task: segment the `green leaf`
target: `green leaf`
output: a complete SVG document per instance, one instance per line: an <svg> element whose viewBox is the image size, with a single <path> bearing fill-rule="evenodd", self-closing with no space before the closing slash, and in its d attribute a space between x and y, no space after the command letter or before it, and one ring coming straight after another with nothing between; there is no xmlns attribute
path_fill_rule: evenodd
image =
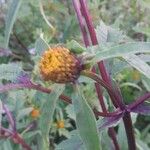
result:
<svg viewBox="0 0 150 150"><path fill-rule="evenodd" d="M27 107L29 108L24 108L19 111L16 118L18 121L26 116L30 114L30 113L33 109L33 107Z"/></svg>
<svg viewBox="0 0 150 150"><path fill-rule="evenodd" d="M142 82L145 87L147 91L150 91L150 79L144 76L142 76Z"/></svg>
<svg viewBox="0 0 150 150"><path fill-rule="evenodd" d="M130 87L131 87L136 89L140 91L142 91L142 88L136 84L131 82L126 82L121 84L120 83L120 88L127 87L125 86Z"/></svg>
<svg viewBox="0 0 150 150"><path fill-rule="evenodd" d="M77 130L73 130L75 131L70 132L71 137L69 139L65 140L56 146L56 150L61 150L59 149L64 150L77 150L75 149L81 150L85 150L85 148L78 134Z"/></svg>
<svg viewBox="0 0 150 150"><path fill-rule="evenodd" d="M65 108L65 109L68 117L74 120L75 120L75 114L73 109L73 105L71 104L69 105Z"/></svg>
<svg viewBox="0 0 150 150"><path fill-rule="evenodd" d="M141 53L150 52L150 42L132 42L130 43L122 44L115 46L107 48L105 47L100 48L100 46L96 46L90 47L88 48L95 49L93 50L97 52L96 53L93 59L92 60L93 63L95 63L105 59L116 57L119 57L124 56L130 54L134 54L139 52Z"/></svg>
<svg viewBox="0 0 150 150"><path fill-rule="evenodd" d="M13 81L14 80L16 79L19 74L20 76L21 71L22 73L23 71L21 67L21 64L20 63L18 64L14 63L11 63L7 64L1 64L0 67L0 80L4 79Z"/></svg>
<svg viewBox="0 0 150 150"><path fill-rule="evenodd" d="M3 144L3 148L1 149L6 150L13 150L12 146L10 142L10 140L6 139L8 140L5 140Z"/></svg>
<svg viewBox="0 0 150 150"><path fill-rule="evenodd" d="M87 50L85 49L87 48L82 47L77 41L73 40L72 40L68 42L67 43L67 48L68 48L73 52L79 54Z"/></svg>
<svg viewBox="0 0 150 150"><path fill-rule="evenodd" d="M102 21L101 20L99 24L96 28L96 33L98 41L98 44L99 42L101 46L101 43L110 42L120 42L125 40L126 39L128 38L123 34L122 30L121 32L118 28L113 28L109 26L105 25L106 24Z"/></svg>
<svg viewBox="0 0 150 150"><path fill-rule="evenodd" d="M105 25L103 21L100 21L99 25L96 27L96 33L98 41L98 43L103 43L107 42L108 30L108 26Z"/></svg>
<svg viewBox="0 0 150 150"><path fill-rule="evenodd" d="M49 45L47 43L44 39L42 33L39 38L37 40L35 44L35 47L37 54L41 55L45 50L49 49Z"/></svg>
<svg viewBox="0 0 150 150"><path fill-rule="evenodd" d="M137 56L133 54L129 54L131 55L123 56L123 57L127 62L139 71L144 75L149 78L150 78L150 66Z"/></svg>
<svg viewBox="0 0 150 150"><path fill-rule="evenodd" d="M96 120L94 115L91 109L87 103L83 95L80 91L79 87L77 86L76 85L76 89L75 93L72 98L73 103L75 112L76 114L76 123L79 133L84 144L87 149L88 150L101 150L99 137L98 132L98 130L96 124Z"/></svg>
<svg viewBox="0 0 150 150"><path fill-rule="evenodd" d="M39 122L40 126L39 126L41 130L43 139L43 149L45 150L49 150L49 131L52 123L54 111L55 111L57 101L60 95L63 91L65 87L65 86L60 84L56 84L53 89L51 93L49 94L44 94L45 96L46 101L45 102L43 105L41 112L41 114Z"/></svg>
<svg viewBox="0 0 150 150"><path fill-rule="evenodd" d="M147 144L142 141L143 140L137 139L136 142L137 148L140 150L150 150L150 149Z"/></svg>
<svg viewBox="0 0 150 150"><path fill-rule="evenodd" d="M9 43L9 40L12 28L13 28L14 23L17 16L18 11L21 5L22 0L13 0L13 2L12 0L8 9L8 12L6 18L5 25L6 23L5 30L4 44L4 48L7 48Z"/></svg>

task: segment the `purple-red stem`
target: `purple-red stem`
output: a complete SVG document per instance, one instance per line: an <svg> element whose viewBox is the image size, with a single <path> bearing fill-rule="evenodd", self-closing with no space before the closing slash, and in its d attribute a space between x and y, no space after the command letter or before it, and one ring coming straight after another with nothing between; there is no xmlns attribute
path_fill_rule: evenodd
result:
<svg viewBox="0 0 150 150"><path fill-rule="evenodd" d="M14 133L12 137L15 142L19 144L24 148L22 149L28 150L32 150L30 147L23 139L18 133Z"/></svg>
<svg viewBox="0 0 150 150"><path fill-rule="evenodd" d="M80 0L80 2L82 9L82 13L85 18L86 23L88 28L91 39L93 45L97 45L98 43L94 27L87 7L86 0ZM99 72L100 70L101 75L103 80L110 84L111 87L111 81L110 77L105 68L104 62L102 61L100 62L98 62ZM111 94L112 93L108 92L112 100L113 104L117 107L121 107L123 110L124 106L123 104L120 100L120 98L114 99Z"/></svg>
<svg viewBox="0 0 150 150"><path fill-rule="evenodd" d="M99 100L99 102L103 112L107 112L107 109L105 105L102 93L100 85L96 82L95 85L96 92ZM92 72L96 73L96 70L94 66L92 69Z"/></svg>
<svg viewBox="0 0 150 150"><path fill-rule="evenodd" d="M90 42L88 38L87 31L85 31L86 28L84 24L83 23L83 19L81 15L81 12L83 8L82 7L81 9L82 5L80 6L78 1L74 0L73 0L73 4L78 18L79 23L83 37L84 41L86 47L90 45ZM107 113L107 109L106 109L102 94L100 86L99 87L98 83L95 83L95 86L99 101L101 106L104 113ZM109 131L107 131L111 134L110 138L111 137L113 142L116 149L117 150L119 150L119 146L117 141L115 132L113 128L109 128ZM96 43L93 43L94 42L92 37L91 39L92 40L92 44L94 44L95 46ZM95 69L93 66L93 70L95 73ZM94 36L95 40L97 40L96 35L95 38ZM89 33L93 33L91 32L89 31ZM92 35L93 34L89 35L92 36ZM102 64L98 65L101 66L101 65ZM82 15L84 16L83 13ZM81 1L80 2L81 4ZM88 23L87 24L88 26Z"/></svg>
<svg viewBox="0 0 150 150"><path fill-rule="evenodd" d="M32 150L30 147L23 139L17 132L13 131L10 130L3 127L0 127L0 131L3 131L4 132L4 136L3 134L2 137L7 138L8 138L12 139L15 143L19 144L26 150ZM1 133L0 135L1 137Z"/></svg>
<svg viewBox="0 0 150 150"><path fill-rule="evenodd" d="M128 144L129 150L136 150L135 138L134 135L132 123L130 113L126 113L123 118L123 120L126 131L128 142ZM92 25L92 21L89 15L89 13L87 7L85 3L86 0L80 0L81 6L83 11L81 12L84 14L90 34L91 39L93 44L95 45L99 43L98 42L96 36L96 35L93 24ZM106 82L110 84L111 88L112 87L111 82L109 75L110 74L107 74L105 67L103 62L100 62L99 65L99 69L101 73L102 79L106 81ZM110 92L108 92L114 105L115 105L115 108L119 103L118 107L120 107L122 109L126 108L125 107L125 105L122 101L118 95L118 93L117 93L117 99L114 99L113 94L112 96Z"/></svg>
<svg viewBox="0 0 150 150"><path fill-rule="evenodd" d="M128 142L128 149L131 150L136 150L136 143L135 145L136 141L135 143L134 131L131 118L130 112L126 112L123 117L123 120L126 133Z"/></svg>
<svg viewBox="0 0 150 150"><path fill-rule="evenodd" d="M40 86L42 85L31 83L19 83L13 84L15 83L11 83L0 87L0 93L11 90L16 89L20 89L24 88L33 89L46 93L50 93L51 91L52 90L47 88ZM61 94L59 98L68 103L71 103L71 99L68 97L62 94Z"/></svg>
<svg viewBox="0 0 150 150"><path fill-rule="evenodd" d="M84 42L86 46L90 45L90 40L89 42L88 34L86 28L85 23L82 17L82 15L80 9L80 5L78 0L76 1L73 0L73 5L77 15L77 17L79 21L80 28L82 33Z"/></svg>
<svg viewBox="0 0 150 150"><path fill-rule="evenodd" d="M3 108L5 112L7 115L8 120L14 132L15 130L16 132L16 123L14 119L13 115L9 110L5 104L3 104Z"/></svg>
<svg viewBox="0 0 150 150"><path fill-rule="evenodd" d="M147 93L140 97L135 100L136 101L132 103L127 106L127 109L131 110L137 106L141 104L145 101L150 98L150 92L148 93Z"/></svg>
<svg viewBox="0 0 150 150"><path fill-rule="evenodd" d="M50 93L51 91L52 90L44 87L43 87L40 85L32 83L28 84L22 83L15 83L17 84L12 83L10 84L4 85L0 87L0 93L16 89L21 89L23 88L32 89L43 92L44 93ZM123 112L120 110L116 110L118 111L110 112L111 113L107 112L107 113L95 111L95 112L98 116L107 117L112 117L116 115L118 115L116 114ZM69 97L62 94L61 94L59 98L63 100L64 102L69 103L73 103L70 101L72 101Z"/></svg>
<svg viewBox="0 0 150 150"><path fill-rule="evenodd" d="M80 2L82 9L82 13L85 18L90 35L93 46L94 45L98 44L97 38L96 35L93 24L92 23L91 16L90 18L89 12L87 6L85 2L87 0L80 0ZM128 140L129 149L131 150L132 147L132 150L136 150L135 138L134 136L132 123L130 113L127 112L123 118L125 129L126 129L126 133ZM108 75L103 62L99 62L99 69L101 73L102 79L108 83L109 83L111 87L112 87L112 86L109 74ZM113 94L112 96L110 92L108 92L114 105L115 105L116 108L118 103L119 105L117 106L121 108L122 109L126 108L125 107L125 104L123 102L120 98L120 95L116 94L117 98L118 99L114 99Z"/></svg>

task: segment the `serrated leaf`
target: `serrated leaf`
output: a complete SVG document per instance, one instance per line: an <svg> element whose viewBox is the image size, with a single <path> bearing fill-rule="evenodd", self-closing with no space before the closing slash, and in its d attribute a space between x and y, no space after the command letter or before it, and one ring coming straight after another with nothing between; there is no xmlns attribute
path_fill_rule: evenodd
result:
<svg viewBox="0 0 150 150"><path fill-rule="evenodd" d="M0 67L0 80L4 79L13 81L14 80L19 76L17 75L21 75L19 74L23 71L21 67L21 64L10 63L8 64L1 64Z"/></svg>
<svg viewBox="0 0 150 150"><path fill-rule="evenodd" d="M49 49L49 46L45 40L44 41L43 35L40 35L40 36L37 40L35 44L36 53L39 55L41 55L44 51Z"/></svg>
<svg viewBox="0 0 150 150"><path fill-rule="evenodd" d="M60 84L56 84L53 89L53 91L49 94L44 94L46 99L45 103L43 105L41 112L41 114L39 122L39 126L41 130L43 139L43 149L45 150L49 150L49 131L52 123L54 111L55 111L57 101L60 95L63 91L65 87L65 86Z"/></svg>
<svg viewBox="0 0 150 150"><path fill-rule="evenodd" d="M130 42L132 43L121 44L116 46L108 47L109 48L104 47L102 48L98 46L93 46L88 48L90 49L91 48L93 52L93 48L95 52L97 52L94 57L91 61L91 62L95 63L105 59L117 57L122 57L126 55L134 54L139 53L146 53L144 52L150 53L150 42Z"/></svg>
<svg viewBox="0 0 150 150"><path fill-rule="evenodd" d="M108 27L108 34L107 41L110 42L120 42L124 40L126 36L123 34L123 32L118 29L112 28L113 27Z"/></svg>
<svg viewBox="0 0 150 150"><path fill-rule="evenodd" d="M111 26L104 25L106 24L102 21L100 21L100 25L96 27L96 33L98 41L98 43L102 44L100 43L111 42L119 42L123 41L126 37L123 33L123 32L118 29L110 27Z"/></svg>
<svg viewBox="0 0 150 150"><path fill-rule="evenodd" d="M76 123L79 133L84 144L87 150L101 150L100 141L98 133L98 130L96 124L96 120L94 115L91 109L87 103L82 93L81 94L81 90L77 85L76 91L73 96L72 99L76 116Z"/></svg>
<svg viewBox="0 0 150 150"><path fill-rule="evenodd" d="M103 43L107 42L108 31L108 27L105 25L103 21L100 21L100 25L96 27L96 33L98 41L98 43Z"/></svg>
<svg viewBox="0 0 150 150"><path fill-rule="evenodd" d="M131 55L123 56L123 57L127 62L139 71L144 75L149 78L150 78L150 66L139 58L139 57L133 54L129 54Z"/></svg>
<svg viewBox="0 0 150 150"><path fill-rule="evenodd" d="M5 30L4 45L5 48L7 48L9 43L9 40L12 28L13 28L13 25L17 16L18 11L21 5L22 0L15 0L11 1L11 2L9 6L8 11L6 18L5 25L6 23Z"/></svg>

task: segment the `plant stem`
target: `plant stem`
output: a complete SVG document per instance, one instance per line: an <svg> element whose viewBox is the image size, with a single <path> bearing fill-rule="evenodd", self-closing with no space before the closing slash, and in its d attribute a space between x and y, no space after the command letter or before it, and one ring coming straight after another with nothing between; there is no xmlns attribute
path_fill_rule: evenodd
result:
<svg viewBox="0 0 150 150"><path fill-rule="evenodd" d="M107 89L108 92L111 96L111 98L116 99L118 98L116 94L109 84L110 83L108 83L100 78L99 76L90 71L85 70L81 72L81 74L94 80L102 86ZM117 100L115 105L120 105L120 104Z"/></svg>
<svg viewBox="0 0 150 150"><path fill-rule="evenodd" d="M88 36L86 29L84 19L83 21L82 15L80 11L80 5L78 0L74 1L76 0L73 0L73 5L77 15L77 17L79 21L80 28L82 33L84 42L86 46L89 46L90 44Z"/></svg>
<svg viewBox="0 0 150 150"><path fill-rule="evenodd" d="M82 13L85 18L89 31L92 43L94 45L98 44L97 38L96 35L93 24L92 23L91 17L90 17L88 9L86 4L85 3L86 0L80 0L80 2L82 9ZM130 113L127 113L124 118L123 121L124 119L124 125L126 129L127 139L128 137L128 143L129 149L134 148L131 150L135 150L136 148L135 139L133 131L132 123ZM116 93L115 95L108 91L108 92L115 107L120 107L121 109L125 109L125 105L120 97L119 91L115 92ZM111 79L109 75L106 70L103 62L99 62L98 64L100 72L101 72L102 79L105 81L112 87ZM113 142L115 146L115 142L113 138ZM133 143L130 142L131 140ZM129 126L130 124L130 128ZM117 105L118 104L120 105ZM117 144L118 146L118 143ZM133 144L133 147L132 145Z"/></svg>
<svg viewBox="0 0 150 150"><path fill-rule="evenodd" d="M51 91L52 90L47 88L40 86L42 85L36 84L35 84L31 82L32 83L12 83L1 86L0 87L0 93L15 89L23 89L21 88L34 89L40 91L44 93L50 93ZM66 102L67 103L71 103L71 99L69 97L62 94L61 94L59 98Z"/></svg>
<svg viewBox="0 0 150 150"><path fill-rule="evenodd" d="M128 109L132 109L141 104L145 101L150 98L150 92L147 93L140 97L135 100L136 101L132 103L127 106Z"/></svg>
<svg viewBox="0 0 150 150"><path fill-rule="evenodd" d="M73 0L73 4L78 18L81 30L83 36L84 42L87 48L87 45L88 47L90 43L88 37L86 30L85 24L84 26L83 24L83 20L81 14L81 12L83 8L82 5L79 9L79 5L78 1L74 0ZM107 113L107 109L106 109L102 94L100 86L96 83L95 82L95 86L99 101L103 111L105 112L103 113ZM114 144L116 150L119 150L119 145L118 145L116 137L115 132L111 132L115 130L112 128L110 129L109 130L110 134L112 134L112 136L111 137ZM95 35L95 40L97 40L96 37ZM93 69L95 69L94 66ZM93 29L92 27L91 29ZM91 33L90 31L89 33ZM92 42L93 44L93 41Z"/></svg>
<svg viewBox="0 0 150 150"><path fill-rule="evenodd" d="M10 124L14 132L15 130L16 132L16 126L15 117L14 119L13 115L5 104L3 104L3 108L7 116L9 124Z"/></svg>
<svg viewBox="0 0 150 150"><path fill-rule="evenodd" d="M131 116L129 112L126 112L124 115L123 119L124 125L126 132L128 143L128 149L131 150L136 150L136 146L135 141L134 132L132 124Z"/></svg>
<svg viewBox="0 0 150 150"><path fill-rule="evenodd" d="M103 112L107 112L107 111L104 101L101 89L100 85L96 82L95 85L96 92L99 100L100 105L103 111ZM92 72L96 73L96 70L94 66L92 69Z"/></svg>
<svg viewBox="0 0 150 150"><path fill-rule="evenodd" d="M12 137L15 141L19 144L26 150L32 150L30 147L22 138L18 133L14 133Z"/></svg>
<svg viewBox="0 0 150 150"><path fill-rule="evenodd" d="M116 133L114 129L114 127L113 129L112 127L108 129L108 133L112 140L113 140L113 145L114 143L115 150L120 150L120 148L117 140Z"/></svg>
<svg viewBox="0 0 150 150"><path fill-rule="evenodd" d="M82 9L82 13L85 18L85 22L86 21L89 32L91 39L93 45L97 45L98 43L94 27L92 21L91 16L90 18L89 12L87 6L85 2L87 1L85 0L80 0L80 2ZM105 68L104 63L103 61L99 62L98 63L99 70L101 74L103 80L106 81L112 88L111 81L110 77ZM122 102L118 96L117 100L115 99L114 98L111 94L111 93L108 92L114 105L116 106L114 107L120 107L124 108L124 106ZM117 105L118 101L120 104L121 105Z"/></svg>

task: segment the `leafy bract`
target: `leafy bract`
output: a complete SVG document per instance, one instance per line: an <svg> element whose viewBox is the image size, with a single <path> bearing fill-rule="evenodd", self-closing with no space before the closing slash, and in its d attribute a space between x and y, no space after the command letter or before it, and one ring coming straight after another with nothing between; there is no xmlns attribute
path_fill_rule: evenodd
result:
<svg viewBox="0 0 150 150"><path fill-rule="evenodd" d="M44 104L43 105L41 112L41 114L39 122L39 126L41 130L43 139L43 148L44 150L48 150L49 148L49 133L53 118L53 115L56 107L57 101L60 95L63 91L65 86L63 84L61 85L56 84L54 87L53 91L49 94L44 94L45 100L46 100Z"/></svg>
<svg viewBox="0 0 150 150"><path fill-rule="evenodd" d="M84 96L83 95L78 86L77 85L74 95L72 96L74 108L76 116L76 123L79 133L84 144L87 150L92 150L90 149L97 150L101 150L100 142L98 133L98 129L97 129L95 117L91 109L87 103Z"/></svg>
<svg viewBox="0 0 150 150"><path fill-rule="evenodd" d="M12 28L13 28L13 25L17 16L17 14L22 2L22 0L14 0L12 1L11 1L8 11L6 18L5 25L6 23L5 30L4 45L5 48L9 47L8 46L10 36Z"/></svg>

